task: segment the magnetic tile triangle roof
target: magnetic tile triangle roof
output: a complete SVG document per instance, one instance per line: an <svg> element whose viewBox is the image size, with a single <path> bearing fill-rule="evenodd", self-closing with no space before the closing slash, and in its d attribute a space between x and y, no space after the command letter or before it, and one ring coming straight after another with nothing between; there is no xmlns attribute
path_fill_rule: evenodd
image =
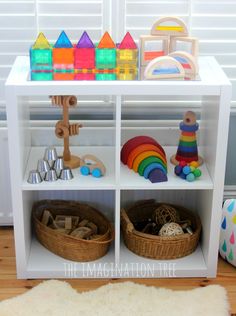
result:
<svg viewBox="0 0 236 316"><path fill-rule="evenodd" d="M84 31L76 46L78 48L94 48L94 45L92 41L86 31Z"/></svg>
<svg viewBox="0 0 236 316"><path fill-rule="evenodd" d="M32 47L34 49L50 49L50 45L47 39L43 33L41 32L40 32L35 42Z"/></svg>
<svg viewBox="0 0 236 316"><path fill-rule="evenodd" d="M119 47L119 49L137 49L137 46L132 37L130 33L128 32L127 32L120 44Z"/></svg>
<svg viewBox="0 0 236 316"><path fill-rule="evenodd" d="M105 32L97 47L100 48L115 48L116 46L111 37L109 33L107 32Z"/></svg>
<svg viewBox="0 0 236 316"><path fill-rule="evenodd" d="M71 42L68 37L64 31L62 31L57 40L54 46L56 48L72 48L73 46Z"/></svg>

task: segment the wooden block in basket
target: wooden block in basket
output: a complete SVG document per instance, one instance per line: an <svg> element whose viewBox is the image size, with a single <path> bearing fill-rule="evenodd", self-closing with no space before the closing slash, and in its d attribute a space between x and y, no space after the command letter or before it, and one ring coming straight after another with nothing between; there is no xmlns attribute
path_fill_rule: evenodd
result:
<svg viewBox="0 0 236 316"><path fill-rule="evenodd" d="M60 215L56 215L55 220L57 222L64 222L65 224L65 228L68 229L72 229L76 228L79 222L80 218L77 216Z"/></svg>
<svg viewBox="0 0 236 316"><path fill-rule="evenodd" d="M78 262L84 262L93 261L98 259L106 254L112 241L114 238L114 231L113 226L104 215L92 206L74 201L54 200L44 200L34 203L32 210L32 217L37 238L41 244L54 253L66 259ZM80 239L75 237L58 232L57 229L52 229L41 222L42 216L45 209L49 210L54 219L58 215L76 216L82 219L86 218L90 222L94 223L97 226L99 234L95 236L95 238Z"/></svg>
<svg viewBox="0 0 236 316"><path fill-rule="evenodd" d="M88 227L80 227L76 228L76 229L72 231L70 235L77 238L81 239L85 239L91 236L93 233L92 229Z"/></svg>

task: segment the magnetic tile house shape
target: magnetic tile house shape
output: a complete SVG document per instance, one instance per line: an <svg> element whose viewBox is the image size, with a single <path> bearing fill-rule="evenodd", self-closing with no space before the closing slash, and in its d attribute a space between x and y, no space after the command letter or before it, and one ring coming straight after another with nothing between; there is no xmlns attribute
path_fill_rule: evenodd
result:
<svg viewBox="0 0 236 316"><path fill-rule="evenodd" d="M77 44L75 48L75 52L74 68L77 69L94 69L95 67L95 47L92 41L86 31L82 34L82 35Z"/></svg>
<svg viewBox="0 0 236 316"><path fill-rule="evenodd" d="M107 31L103 36L96 49L96 68L99 69L115 69L116 67L116 46L109 34Z"/></svg>
<svg viewBox="0 0 236 316"><path fill-rule="evenodd" d="M137 46L129 32L127 32L122 41L118 46L117 53L117 65L118 65L137 66L138 52Z"/></svg>
<svg viewBox="0 0 236 316"><path fill-rule="evenodd" d="M138 71L137 67L138 61L138 51L137 46L129 32L127 32L122 41L118 46L117 51L117 79L120 80L135 80L137 76Z"/></svg>
<svg viewBox="0 0 236 316"><path fill-rule="evenodd" d="M73 69L74 67L74 48L71 42L68 37L64 31L62 31L57 40L53 48L53 68L56 69Z"/></svg>
<svg viewBox="0 0 236 316"><path fill-rule="evenodd" d="M31 71L52 71L52 48L43 33L39 33L39 34L35 42L30 49L30 63Z"/></svg>

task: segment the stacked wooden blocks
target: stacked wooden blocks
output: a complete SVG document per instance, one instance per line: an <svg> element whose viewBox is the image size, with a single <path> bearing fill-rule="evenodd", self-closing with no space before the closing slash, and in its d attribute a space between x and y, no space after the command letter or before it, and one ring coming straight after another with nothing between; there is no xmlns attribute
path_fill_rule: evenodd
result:
<svg viewBox="0 0 236 316"><path fill-rule="evenodd" d="M197 63L198 55L198 38L188 37L188 29L184 22L180 19L176 17L164 17L155 22L152 27L150 35L145 35L140 37L140 49L141 79L186 79L184 78L192 79L198 72L198 67Z"/></svg>

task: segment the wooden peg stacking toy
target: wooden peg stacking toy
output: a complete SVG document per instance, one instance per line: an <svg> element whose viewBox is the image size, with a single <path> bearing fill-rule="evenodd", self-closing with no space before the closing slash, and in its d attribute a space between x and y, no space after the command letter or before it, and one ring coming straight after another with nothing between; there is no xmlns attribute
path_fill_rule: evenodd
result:
<svg viewBox="0 0 236 316"><path fill-rule="evenodd" d="M196 161L200 166L203 162L203 160L198 154L198 150L196 137L196 133L199 127L198 123L196 121L196 116L194 112L190 111L189 111L185 113L183 121L179 125L181 132L178 148L176 155L173 155L170 160L174 165L178 165L180 161L181 162L192 163L190 162Z"/></svg>
<svg viewBox="0 0 236 316"><path fill-rule="evenodd" d="M79 133L79 129L83 126L80 124L70 124L69 121L69 108L71 107L75 107L77 103L77 98L74 96L52 96L51 98L52 104L63 108L63 120L57 122L55 128L55 133L58 138L63 138L64 140L64 148L63 155L64 165L72 169L77 168L80 166L80 158L76 156L72 155L71 156L69 145L69 137L71 136L78 135Z"/></svg>
<svg viewBox="0 0 236 316"><path fill-rule="evenodd" d="M127 141L123 146L121 152L121 159L122 163L126 165L131 169L136 172L140 175L154 183L167 181L167 164L166 155L163 148L157 141L152 138L148 136L137 136Z"/></svg>

